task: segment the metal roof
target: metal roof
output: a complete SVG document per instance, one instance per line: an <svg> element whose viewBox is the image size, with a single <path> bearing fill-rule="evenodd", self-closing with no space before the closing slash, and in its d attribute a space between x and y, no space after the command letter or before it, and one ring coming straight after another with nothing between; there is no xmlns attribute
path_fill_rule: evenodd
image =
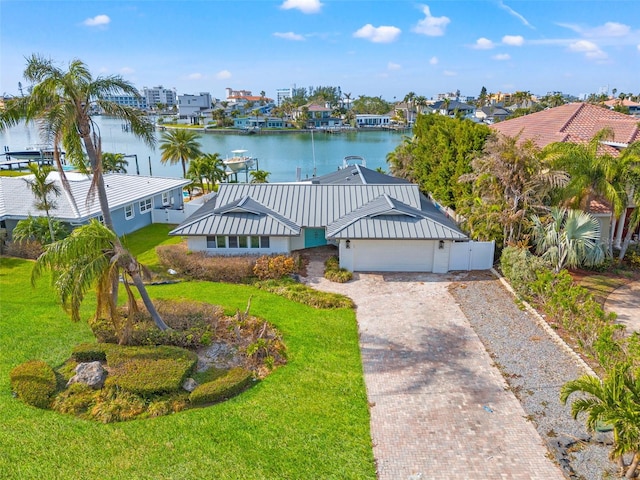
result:
<svg viewBox="0 0 640 480"><path fill-rule="evenodd" d="M118 174L105 174L104 179L108 202L112 210L137 201L177 188L181 188L189 184L190 180L174 178L153 177ZM92 180L92 176L75 173L66 173L72 194L75 201L75 205L62 186L58 172L51 172L48 178L56 183L61 193L55 199L51 196L57 206L51 213L56 218L63 221L75 222L84 220L100 214L100 207L97 195L94 199L88 197ZM35 198L25 180L33 176L22 176L20 177L0 177L0 218L26 218L30 215L39 216L43 213L34 207Z"/></svg>
<svg viewBox="0 0 640 480"><path fill-rule="evenodd" d="M325 175L311 179L311 183L316 184L392 184L410 184L407 180L395 177L358 165L352 165Z"/></svg>
<svg viewBox="0 0 640 480"><path fill-rule="evenodd" d="M464 239L468 238L449 219L426 200L415 184L364 185L360 184L221 184L217 197L206 204L192 216L170 233L176 235L298 235L301 228L328 228L327 237L342 238L342 232L353 233L352 238L377 238Z"/></svg>

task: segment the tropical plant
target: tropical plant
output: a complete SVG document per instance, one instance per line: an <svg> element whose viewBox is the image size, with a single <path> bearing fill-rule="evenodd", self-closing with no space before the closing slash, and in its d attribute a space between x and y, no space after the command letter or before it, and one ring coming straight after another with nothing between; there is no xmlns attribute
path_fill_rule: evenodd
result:
<svg viewBox="0 0 640 480"><path fill-rule="evenodd" d="M162 152L161 159L161 163L166 164L167 162L172 165L180 162L183 170L183 177L187 178L186 166L189 161L202 155L201 149L201 145L198 141L200 135L196 132L185 129L175 129L162 134L160 148Z"/></svg>
<svg viewBox="0 0 640 480"><path fill-rule="evenodd" d="M620 246L619 260L622 260L625 256L631 241L634 233L640 224L640 141L637 141L625 148L619 158L619 161L624 172L624 177L627 183L625 191L632 202L634 206L627 225L627 232ZM625 207L621 214L618 225L619 233L615 241L619 241L626 221L627 210Z"/></svg>
<svg viewBox="0 0 640 480"><path fill-rule="evenodd" d="M594 431L600 426L606 425L613 428L614 443L610 454L611 458L617 461L627 479L634 478L637 469L640 462L640 377L627 364L621 364L608 371L603 381L596 377L586 375L567 383L562 387L560 399L564 404L573 393L582 393L586 395L573 401L571 407L572 414L575 419L581 414L586 414L586 425L589 430ZM631 454L631 461L628 465L624 463L624 454Z"/></svg>
<svg viewBox="0 0 640 480"><path fill-rule="evenodd" d="M50 219L43 217L37 217L29 216L28 218L18 221L12 232L12 239L17 242L22 242L31 240L35 240L43 246L53 242L56 239L61 239L68 235L67 229L63 223L55 219Z"/></svg>
<svg viewBox="0 0 640 480"><path fill-rule="evenodd" d="M255 170L250 172L251 178L251 182L249 183L268 183L267 179L270 174L271 173L263 170Z"/></svg>
<svg viewBox="0 0 640 480"><path fill-rule="evenodd" d="M15 125L24 120L40 122L52 138L61 140L66 152L66 157L86 168L85 153L89 163L88 167L93 177L88 201L92 201L97 196L105 226L113 232L114 228L104 183L100 132L90 116L95 109L127 122L132 132L150 146L155 144L154 125L144 113L137 109L117 104L107 99L115 94L122 93L139 96L137 89L119 76L93 77L85 64L79 60L73 60L66 71L56 66L53 61L34 54L28 59L24 75L27 80L34 85L30 95L17 98L5 103L5 108L0 114L0 130ZM119 238L114 234L113 243L114 257L129 259L123 265L131 278L154 322L161 328L167 328L152 303L140 274L141 267L123 246ZM111 293L114 304L118 293L118 281L112 280Z"/></svg>
<svg viewBox="0 0 640 480"><path fill-rule="evenodd" d="M44 253L38 258L32 273L32 282L39 278L45 270L53 271L52 284L62 301L63 306L70 314L73 321L80 320L80 307L87 292L95 288L97 297L95 319L105 318L111 321L121 343L127 343L132 319L137 310L136 300L130 287L128 279L136 282L135 276L139 277L144 274L144 270L128 251L118 247L119 239L114 232L94 219L89 224L78 227L66 238L47 246ZM121 276L125 277L124 285L127 295L127 309L126 322L121 319L111 290L114 280L118 281ZM166 330L167 326L159 317L153 319L159 329Z"/></svg>
<svg viewBox="0 0 640 480"><path fill-rule="evenodd" d="M191 161L187 173L187 178L191 179L194 183L200 187L202 191L208 190L213 191L215 184L220 182L226 179L226 168L220 154L216 153L205 154Z"/></svg>
<svg viewBox="0 0 640 480"><path fill-rule="evenodd" d="M36 209L40 210L45 212L46 217L49 228L51 241L55 241L55 231L52 222L51 211L57 208L56 200L50 199L52 195L56 197L60 195L60 189L57 185L54 180L48 180L49 174L55 169L48 165L39 165L36 163L29 163L28 168L32 175L24 179L27 184L36 198L34 205Z"/></svg>
<svg viewBox="0 0 640 480"><path fill-rule="evenodd" d="M581 266L593 266L602 263L605 257L605 253L600 238L600 225L596 219L589 214L583 211L554 207L551 211L549 221L544 220L537 215L533 215L532 220L533 224L532 237L536 248L536 252L552 264L556 273L566 266L573 268Z"/></svg>
<svg viewBox="0 0 640 480"><path fill-rule="evenodd" d="M127 172L128 161L126 159L124 154L120 153L115 153L103 152L102 156L103 172L106 173L122 173L126 174Z"/></svg>

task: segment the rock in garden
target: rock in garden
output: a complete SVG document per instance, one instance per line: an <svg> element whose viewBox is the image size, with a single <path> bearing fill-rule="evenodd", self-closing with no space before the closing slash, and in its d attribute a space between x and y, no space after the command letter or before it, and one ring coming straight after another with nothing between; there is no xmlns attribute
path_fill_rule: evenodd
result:
<svg viewBox="0 0 640 480"><path fill-rule="evenodd" d="M198 383L192 378L187 378L184 382L182 386L183 389L189 392L193 392L198 385Z"/></svg>
<svg viewBox="0 0 640 480"><path fill-rule="evenodd" d="M68 381L67 386L76 383L82 383L92 388L97 389L102 388L106 377L107 373L99 361L93 361L95 362L82 363L78 364L75 369L76 375L74 376Z"/></svg>

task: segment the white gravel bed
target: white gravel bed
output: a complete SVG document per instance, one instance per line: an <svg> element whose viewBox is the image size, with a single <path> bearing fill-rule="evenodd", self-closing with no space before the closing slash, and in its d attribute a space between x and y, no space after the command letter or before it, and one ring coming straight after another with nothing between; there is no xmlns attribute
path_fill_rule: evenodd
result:
<svg viewBox="0 0 640 480"><path fill-rule="evenodd" d="M561 385L586 373L582 366L541 328L534 316L518 306L512 294L490 272L471 272L466 280L452 284L450 289L452 294L520 402L553 456L562 468L567 478L593 480L616 477L616 466L608 459L609 447L602 442L609 440L608 435L588 433L582 420L573 420L570 411L570 402L563 406L559 399Z"/></svg>

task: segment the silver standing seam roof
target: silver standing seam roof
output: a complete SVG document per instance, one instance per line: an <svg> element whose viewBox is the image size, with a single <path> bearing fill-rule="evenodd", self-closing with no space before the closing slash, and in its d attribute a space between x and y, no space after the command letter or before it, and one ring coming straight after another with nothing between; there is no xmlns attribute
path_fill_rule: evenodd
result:
<svg viewBox="0 0 640 480"><path fill-rule="evenodd" d="M449 219L435 208L420 192L417 185L408 183L366 184L221 184L217 196L202 207L192 216L172 231L171 235L239 235L298 236L302 228L327 228L327 238L410 239L451 239L468 240L467 236Z"/></svg>

